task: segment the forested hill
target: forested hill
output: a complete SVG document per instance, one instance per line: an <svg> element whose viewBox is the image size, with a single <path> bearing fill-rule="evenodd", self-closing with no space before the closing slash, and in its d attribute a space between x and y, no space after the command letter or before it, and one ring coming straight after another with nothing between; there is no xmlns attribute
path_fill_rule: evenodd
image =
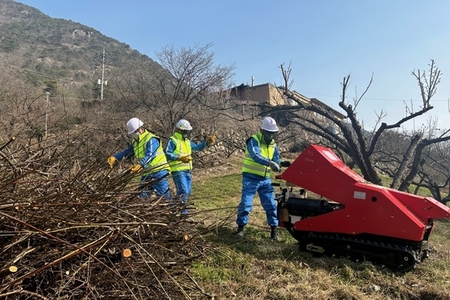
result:
<svg viewBox="0 0 450 300"><path fill-rule="evenodd" d="M50 88L56 84L69 86L74 89L79 89L83 87L87 89L92 88L101 76L103 48L105 50L105 68L108 74L123 73L138 66L141 71L152 73L163 70L161 66L150 58L132 49L126 44L104 35L95 29L73 21L49 17L33 7L11 0L0 0L0 66L3 70L18 71L24 75L25 82L37 87Z"/></svg>

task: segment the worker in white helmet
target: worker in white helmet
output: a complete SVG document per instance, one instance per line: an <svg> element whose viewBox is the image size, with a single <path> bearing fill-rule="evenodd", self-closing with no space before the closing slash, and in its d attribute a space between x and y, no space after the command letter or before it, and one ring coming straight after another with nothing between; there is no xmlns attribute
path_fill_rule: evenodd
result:
<svg viewBox="0 0 450 300"><path fill-rule="evenodd" d="M157 196L162 197L166 199L170 199L170 193L168 179L170 169L163 149L161 139L157 136L153 134L143 127L144 123L139 118L131 118L127 123L127 132L132 138L132 143L124 150L118 153L112 155L106 160L112 169L117 160L130 158L135 160L135 164L130 169L131 173L141 174L141 186L147 186L149 182L154 182L150 188L154 190ZM146 188L139 195L142 199L149 196L150 190Z"/></svg>
<svg viewBox="0 0 450 300"><path fill-rule="evenodd" d="M271 227L271 238L277 240L278 238L278 222L276 206L276 202L274 198L274 189L271 184L270 171L280 172L280 154L275 139L276 135L279 130L275 120L270 117L265 117L260 124L260 131L247 139L242 171L242 189L241 200L238 209L236 221L238 228L235 236L244 237L244 227L248 222L249 214L252 209L254 195L258 192L262 207L264 208L268 225Z"/></svg>
<svg viewBox="0 0 450 300"><path fill-rule="evenodd" d="M195 143L189 139L193 128L188 120L180 119L175 125L174 134L169 139L167 144L165 153L169 164L171 173L176 189L177 196L179 196L185 205L188 203L188 198L191 193L192 181L191 173L192 167L192 151L202 151L206 146L210 146L214 144L216 140L216 136L214 135L208 136L206 139L199 143ZM184 215L188 213L188 209L183 209L181 213Z"/></svg>

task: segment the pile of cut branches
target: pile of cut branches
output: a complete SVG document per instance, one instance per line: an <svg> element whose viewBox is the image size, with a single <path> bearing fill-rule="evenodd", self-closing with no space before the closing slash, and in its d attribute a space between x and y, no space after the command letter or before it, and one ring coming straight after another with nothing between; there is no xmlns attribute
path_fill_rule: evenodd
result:
<svg viewBox="0 0 450 300"><path fill-rule="evenodd" d="M203 299L210 298L189 274L188 267L193 260L203 255L207 247L200 237L199 226L189 219L182 218L179 213L184 207L175 201L171 202L154 196L143 199L139 198L139 176L106 167L104 155L97 159L85 153L95 153L97 149L87 149L86 142L90 135L82 135L67 142L46 140L47 146L36 146L34 150L13 142L2 148L0 152L0 298L13 299Z"/></svg>

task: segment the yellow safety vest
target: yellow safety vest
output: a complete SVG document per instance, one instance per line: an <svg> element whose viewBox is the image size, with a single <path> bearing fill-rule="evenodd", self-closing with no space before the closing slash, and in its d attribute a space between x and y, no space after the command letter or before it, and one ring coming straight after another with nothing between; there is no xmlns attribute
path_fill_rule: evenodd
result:
<svg viewBox="0 0 450 300"><path fill-rule="evenodd" d="M165 169L168 170L170 169L164 152L160 138L145 130L145 132L139 135L139 140L133 139L133 149L135 158L139 160L145 157L145 147L148 141L152 138L156 138L159 142L159 146L156 151L156 155L153 160L152 160L144 166L143 165L144 169L148 169L148 173L154 173Z"/></svg>
<svg viewBox="0 0 450 300"><path fill-rule="evenodd" d="M250 155L246 146L245 150L245 154L243 164L242 173L248 173L264 177L270 177L270 167L262 165L254 161ZM263 142L261 142L263 139L262 133L260 131L259 133L251 136L257 141L260 152L262 156L270 160L273 158L276 146L276 143L273 141L268 145Z"/></svg>
<svg viewBox="0 0 450 300"><path fill-rule="evenodd" d="M180 133L176 132L170 138L175 144L176 146L174 151L173 154L180 156L190 156L192 152L191 147L190 140L186 139L183 139L182 135ZM169 164L171 172L175 172L179 171L190 170L192 169L192 160L188 163L184 163L180 161L176 160L172 161L170 161Z"/></svg>

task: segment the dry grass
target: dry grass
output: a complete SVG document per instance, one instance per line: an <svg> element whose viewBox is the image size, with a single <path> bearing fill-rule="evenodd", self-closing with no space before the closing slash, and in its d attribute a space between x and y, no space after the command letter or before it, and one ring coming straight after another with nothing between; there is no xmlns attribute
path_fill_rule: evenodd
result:
<svg viewBox="0 0 450 300"><path fill-rule="evenodd" d="M203 259L192 263L191 271L201 286L216 299L327 299L357 299L362 300L377 299L450 299L450 244L448 240L450 233L450 222L438 221L430 239L432 251L431 257L412 271L405 274L395 273L387 269L376 266L369 262L354 262L343 258L315 257L308 253L299 252L296 242L287 231L282 231L280 242L269 240L269 229L265 221L265 214L256 196L254 200L254 209L251 214L244 239L238 239L233 236L235 229L236 208L240 198L241 177L238 171L224 176L210 176L196 182L191 200L198 209L194 217L206 224L215 224L210 232L202 236L211 247Z"/></svg>

